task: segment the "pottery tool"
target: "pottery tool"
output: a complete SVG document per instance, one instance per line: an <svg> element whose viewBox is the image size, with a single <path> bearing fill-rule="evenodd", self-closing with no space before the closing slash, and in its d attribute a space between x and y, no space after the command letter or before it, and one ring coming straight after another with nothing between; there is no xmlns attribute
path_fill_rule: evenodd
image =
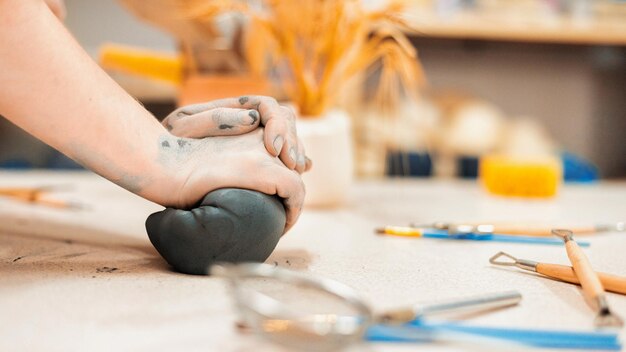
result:
<svg viewBox="0 0 626 352"><path fill-rule="evenodd" d="M410 322L414 320L441 314L460 313L468 313L486 311L508 307L517 305L522 299L522 295L517 291L506 291L502 292L483 294L478 296L427 304L419 304L399 309L387 311L377 315L377 323L388 324L397 324Z"/></svg>
<svg viewBox="0 0 626 352"><path fill-rule="evenodd" d="M573 268L569 266L556 264L544 263L523 259L519 259L507 253L501 251L489 259L489 262L494 265L505 266L514 266L524 270L535 272L551 278L560 280L566 282L580 285L580 282L575 273ZM607 291L623 294L626 294L626 277L623 277L606 273L596 272L602 284Z"/></svg>
<svg viewBox="0 0 626 352"><path fill-rule="evenodd" d="M458 223L437 222L429 224L411 224L412 227L431 228L448 231L451 234L473 233L482 234L491 234L496 233L510 235L519 235L545 237L552 237L552 230L554 227L538 225L534 225L515 223ZM605 232L626 232L626 222L618 222L613 224L603 224L575 227L568 227L571 231L577 235L584 235L595 234Z"/></svg>
<svg viewBox="0 0 626 352"><path fill-rule="evenodd" d="M236 325L245 331L252 331L274 342L298 351L331 351L340 350L363 340L364 335L369 328L375 325L394 327L400 329L416 320L437 314L490 312L497 309L515 306L523 299L517 290L483 294L427 304L412 304L398 309L375 312L361 297L359 293L347 285L333 280L267 264L245 263L235 264L223 263L211 266L210 274L227 279L240 320ZM468 341L464 333L438 332L435 335L424 329L410 334L431 341ZM473 337L472 341L487 340L501 344L500 340Z"/></svg>
<svg viewBox="0 0 626 352"><path fill-rule="evenodd" d="M581 284L584 293L589 302L594 304L598 312L595 321L595 326L608 326L619 327L623 326L623 322L620 317L611 312L608 305L604 288L598 276L594 271L588 259L582 250L573 238L572 231L564 229L556 229L551 232L564 241L567 253L575 273Z"/></svg>
<svg viewBox="0 0 626 352"><path fill-rule="evenodd" d="M452 234L445 230L422 228L399 226L384 226L386 227L376 229L376 233L382 235L387 235L405 237L445 239L452 240L488 241L514 243L539 244L559 245L562 243L559 239L528 236L510 235L487 233L475 233L469 232ZM589 246L589 242L580 242L580 246Z"/></svg>
<svg viewBox="0 0 626 352"><path fill-rule="evenodd" d="M40 205L57 208L70 209L77 209L84 208L83 204L75 202L51 198L46 195L47 193L56 188L51 186L43 186L41 187L20 187L0 188L0 196L28 203Z"/></svg>
<svg viewBox="0 0 626 352"><path fill-rule="evenodd" d="M461 323L451 322L432 321L424 319L419 319L400 327L376 325L367 330L366 339L373 342L425 342L418 332L423 331L428 331L433 333L444 332L461 333L467 335L473 335L486 338L493 338L533 347L544 348L580 350L603 350L620 351L622 347L617 332L609 331L588 331L537 329L525 329L510 327L492 327ZM415 337L410 336L414 330Z"/></svg>

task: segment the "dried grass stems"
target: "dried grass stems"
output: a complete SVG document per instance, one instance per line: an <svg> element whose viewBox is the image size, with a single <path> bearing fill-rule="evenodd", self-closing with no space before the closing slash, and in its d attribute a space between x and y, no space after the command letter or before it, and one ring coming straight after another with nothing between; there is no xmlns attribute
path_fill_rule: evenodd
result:
<svg viewBox="0 0 626 352"><path fill-rule="evenodd" d="M403 29L413 29L402 17L406 1L391 1L383 8L370 11L365 9L361 0L301 0L297 1L261 0L251 3L234 0L194 0L189 3L189 13L192 18L211 21L219 14L229 10L243 12L249 19L245 48L248 64L253 73L274 76L286 95L299 109L302 116L319 116L329 109L347 86L348 81L359 74L376 72L378 79L375 102L382 107L392 107L404 96L417 96L417 90L425 80L415 49L404 34Z"/></svg>

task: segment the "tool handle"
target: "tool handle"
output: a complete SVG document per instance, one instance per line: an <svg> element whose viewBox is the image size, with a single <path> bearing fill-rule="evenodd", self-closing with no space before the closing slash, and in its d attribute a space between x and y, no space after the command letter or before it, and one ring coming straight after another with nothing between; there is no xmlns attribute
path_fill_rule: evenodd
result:
<svg viewBox="0 0 626 352"><path fill-rule="evenodd" d="M580 282L584 293L590 302L595 302L597 297L604 295L604 288L597 275L593 270L591 265L588 259L582 250L574 240L567 240L565 245L569 259Z"/></svg>
<svg viewBox="0 0 626 352"><path fill-rule="evenodd" d="M551 237L554 235L550 232L554 227L536 226L519 225L511 224L494 224L494 233L517 235L535 236L542 237ZM575 235L592 234L598 231L594 226L585 226L581 227L571 228L572 231Z"/></svg>
<svg viewBox="0 0 626 352"><path fill-rule="evenodd" d="M7 188L0 188L0 196L4 196L27 201L35 199L41 195L42 191L38 189L20 188L13 188L15 189Z"/></svg>
<svg viewBox="0 0 626 352"><path fill-rule="evenodd" d="M580 283L572 267L563 265L543 263L538 263L536 266L536 272L552 278L575 284L580 284ZM596 272L605 290L626 295L626 277L622 277L615 275L600 272Z"/></svg>

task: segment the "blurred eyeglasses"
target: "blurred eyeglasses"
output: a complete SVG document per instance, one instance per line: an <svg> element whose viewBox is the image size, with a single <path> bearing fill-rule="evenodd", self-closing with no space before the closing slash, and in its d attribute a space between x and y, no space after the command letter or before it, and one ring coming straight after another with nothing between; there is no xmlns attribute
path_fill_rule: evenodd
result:
<svg viewBox="0 0 626 352"><path fill-rule="evenodd" d="M265 264L251 263L223 264L211 266L211 274L225 278L229 281L235 304L239 314L239 324L262 335L275 343L300 350L321 351L337 350L362 341L368 328L376 324L401 325L422 317L440 313L465 312L494 309L518 304L522 297L517 291L511 291L434 304L412 306L401 309L375 314L355 290L346 285L336 281Z"/></svg>

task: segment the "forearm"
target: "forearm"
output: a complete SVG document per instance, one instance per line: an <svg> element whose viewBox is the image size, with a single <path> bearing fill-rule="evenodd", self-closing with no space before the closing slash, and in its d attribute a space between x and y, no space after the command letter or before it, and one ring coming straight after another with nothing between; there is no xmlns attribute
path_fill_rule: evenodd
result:
<svg viewBox="0 0 626 352"><path fill-rule="evenodd" d="M159 162L159 139L168 133L146 110L115 83L91 60L42 2L34 0L0 0L0 106L0 113L28 132L82 164L123 187L159 203L169 203L160 193L161 176L168 171Z"/></svg>

